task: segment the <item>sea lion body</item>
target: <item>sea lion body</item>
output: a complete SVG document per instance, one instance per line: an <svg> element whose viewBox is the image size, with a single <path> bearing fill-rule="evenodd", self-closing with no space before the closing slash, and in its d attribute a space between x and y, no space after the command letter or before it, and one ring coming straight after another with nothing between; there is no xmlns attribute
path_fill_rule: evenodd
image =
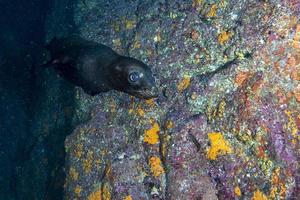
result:
<svg viewBox="0 0 300 200"><path fill-rule="evenodd" d="M48 62L60 75L74 84L83 88L85 92L91 95L95 95L102 92L106 92L110 90L117 90L125 92L140 98L150 99L157 96L157 90L154 78L150 69L147 65L140 61L130 57L121 56L105 45L90 41L88 41L78 37L71 37L69 38L54 39L47 45L47 49L50 51L51 57L51 61Z"/></svg>

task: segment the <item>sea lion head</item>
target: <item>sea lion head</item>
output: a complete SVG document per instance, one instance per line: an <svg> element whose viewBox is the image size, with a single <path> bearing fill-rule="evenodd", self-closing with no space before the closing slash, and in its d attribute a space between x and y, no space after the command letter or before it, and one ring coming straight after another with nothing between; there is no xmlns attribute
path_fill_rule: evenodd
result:
<svg viewBox="0 0 300 200"><path fill-rule="evenodd" d="M125 92L136 97L146 99L154 98L158 96L158 89L155 83L155 79L151 70L149 66L138 60L130 57L121 56L110 68L111 72L110 72L113 76L111 82L114 88L114 89Z"/></svg>

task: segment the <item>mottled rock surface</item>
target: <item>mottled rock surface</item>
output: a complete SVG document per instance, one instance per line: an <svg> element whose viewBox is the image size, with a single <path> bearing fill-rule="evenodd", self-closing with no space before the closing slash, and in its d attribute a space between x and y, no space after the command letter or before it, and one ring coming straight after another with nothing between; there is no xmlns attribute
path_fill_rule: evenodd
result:
<svg viewBox="0 0 300 200"><path fill-rule="evenodd" d="M114 1L94 0L92 1L79 1L75 8L75 23L82 37L106 44L122 54L133 56L151 65L156 74L161 91L160 98L147 101L136 99L125 94L113 91L93 97L84 96L79 89L81 107L94 103L89 121L77 127L65 142L67 156L66 165L67 177L65 187L65 199L235 199L299 199L300 185L299 165L300 91L299 83L300 79L300 4L296 1L275 0L271 1L228 1L182 0L166 1L112 0Z"/></svg>

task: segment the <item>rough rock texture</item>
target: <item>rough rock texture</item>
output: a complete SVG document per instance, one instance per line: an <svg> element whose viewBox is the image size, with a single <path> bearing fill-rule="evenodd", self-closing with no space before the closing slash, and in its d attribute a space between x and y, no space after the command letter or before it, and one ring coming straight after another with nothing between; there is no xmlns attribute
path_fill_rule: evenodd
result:
<svg viewBox="0 0 300 200"><path fill-rule="evenodd" d="M95 104L91 111L91 118L88 122L77 127L65 142L67 155L66 166L67 177L65 187L65 199L240 199L299 199L300 185L299 165L300 91L299 83L300 79L300 4L296 1L275 0L271 1L220 0L216 1L194 0L184 1L148 0L114 1L95 0L91 1L79 1L75 8L75 23L83 37L100 42L112 47L120 53L138 58L151 65L157 76L162 93L158 99L146 101L133 98L125 94L112 91L93 98L83 95L79 98L83 107L91 102Z"/></svg>

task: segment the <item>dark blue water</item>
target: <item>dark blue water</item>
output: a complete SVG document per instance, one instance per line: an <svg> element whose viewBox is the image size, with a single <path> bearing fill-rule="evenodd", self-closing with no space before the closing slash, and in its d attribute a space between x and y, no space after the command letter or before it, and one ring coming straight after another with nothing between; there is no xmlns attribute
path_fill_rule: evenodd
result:
<svg viewBox="0 0 300 200"><path fill-rule="evenodd" d="M41 135L38 130L33 131L36 124L35 117L39 111L37 107L39 96L41 92L40 82L37 82L39 74L38 69L35 67L44 60L43 54L44 52L43 48L47 31L45 24L48 15L53 4L52 0L29 0L31 1L20 0L8 1L0 0L0 200L21 199L61 199L63 190L63 181L56 177L63 177L63 166L64 158L63 141L66 135L60 134L58 138L55 134Z"/></svg>

